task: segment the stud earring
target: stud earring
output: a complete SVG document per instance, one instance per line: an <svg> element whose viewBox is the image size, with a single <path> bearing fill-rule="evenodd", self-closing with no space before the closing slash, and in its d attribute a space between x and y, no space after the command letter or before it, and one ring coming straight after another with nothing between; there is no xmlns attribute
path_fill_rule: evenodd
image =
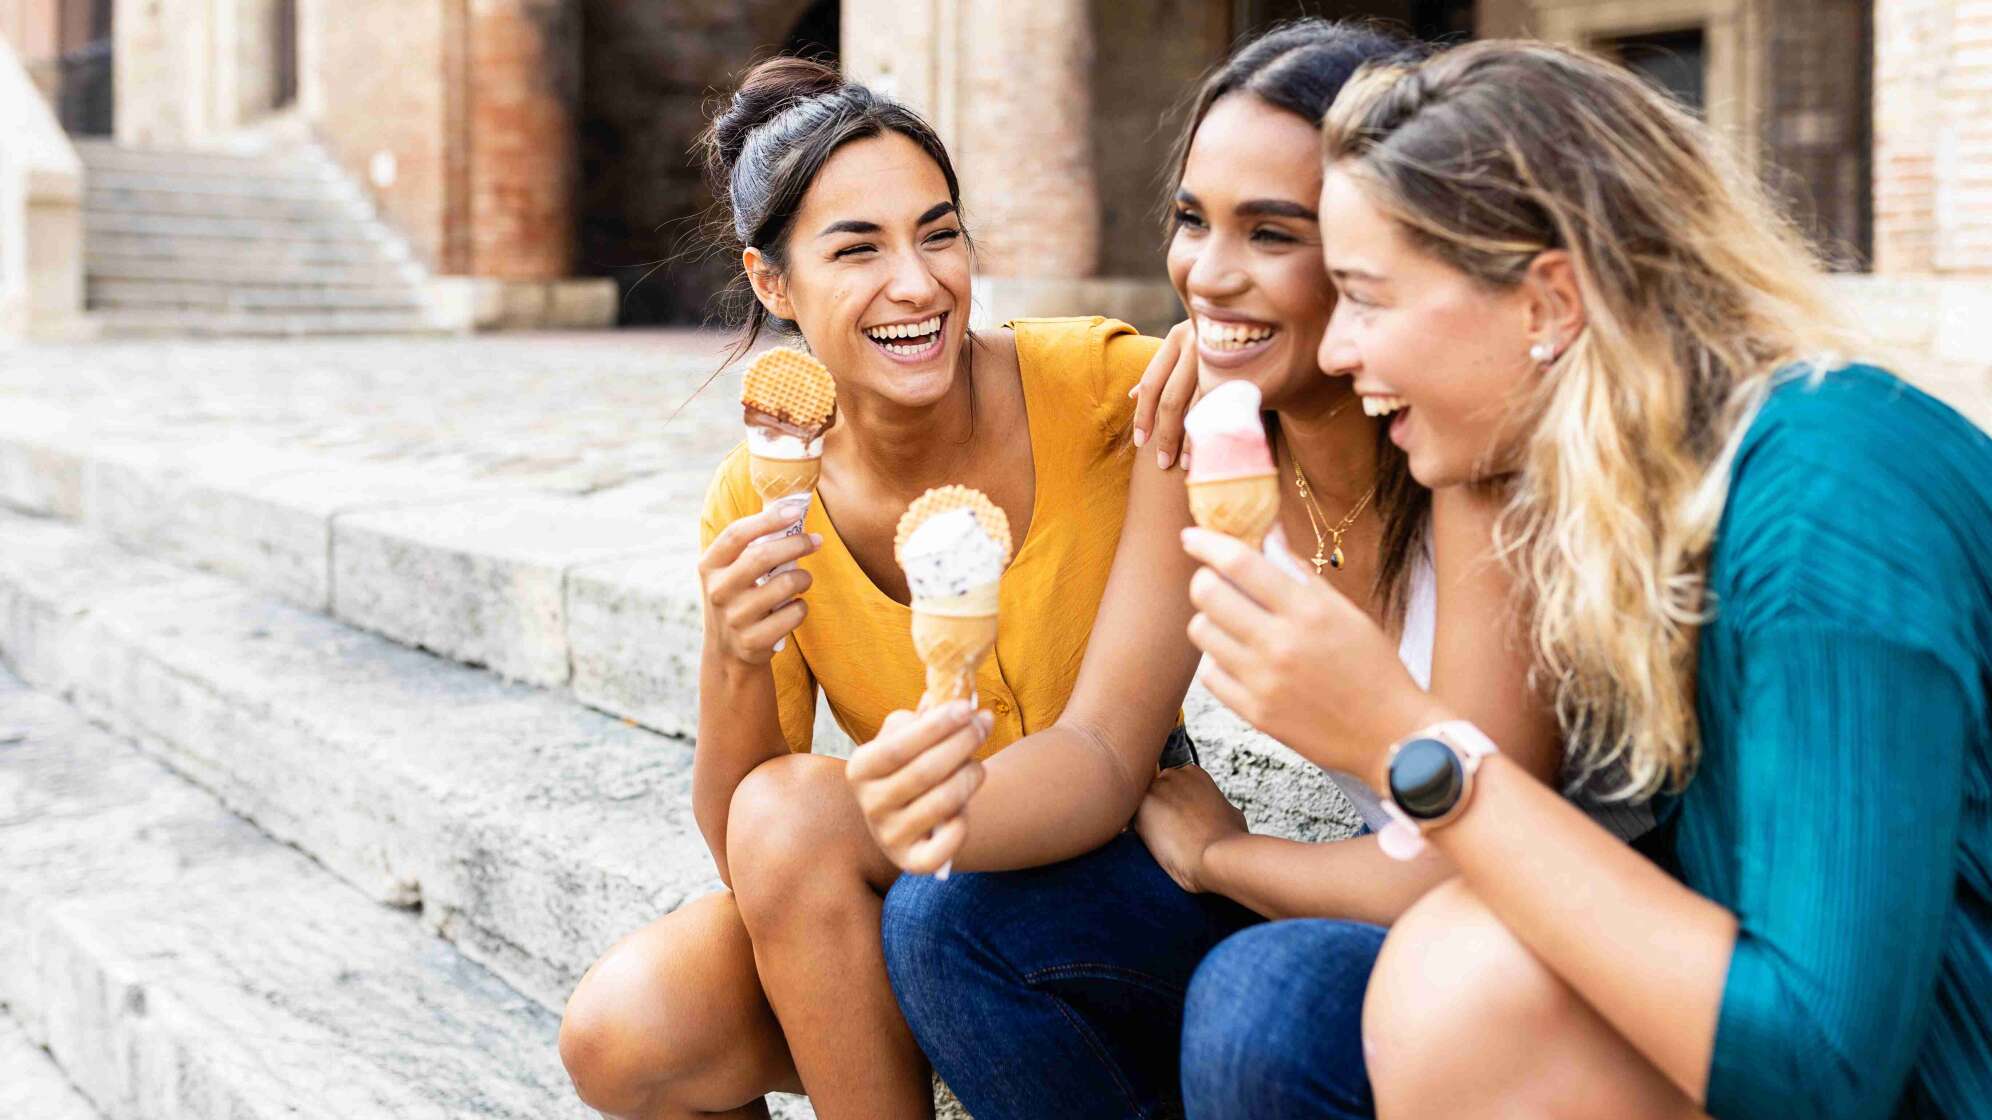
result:
<svg viewBox="0 0 1992 1120"><path fill-rule="evenodd" d="M1546 365L1556 358L1556 350L1554 345L1547 341L1539 341L1531 346L1528 353L1531 359L1541 365Z"/></svg>

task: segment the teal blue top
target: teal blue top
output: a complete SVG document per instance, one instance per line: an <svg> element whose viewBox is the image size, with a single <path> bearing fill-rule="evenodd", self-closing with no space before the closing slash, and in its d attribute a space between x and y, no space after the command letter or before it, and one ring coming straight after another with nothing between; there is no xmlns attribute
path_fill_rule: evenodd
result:
<svg viewBox="0 0 1992 1120"><path fill-rule="evenodd" d="M1697 775L1670 808L1682 881L1735 913L1740 927L1723 994L1706 1102L1713 1117L1867 1118L1983 1115L1992 1103L1992 712L1992 439L1938 402L1877 369L1855 365L1813 381L1795 377L1776 388L1742 440L1708 576L1716 613L1699 638L1698 699L1704 751Z"/></svg>

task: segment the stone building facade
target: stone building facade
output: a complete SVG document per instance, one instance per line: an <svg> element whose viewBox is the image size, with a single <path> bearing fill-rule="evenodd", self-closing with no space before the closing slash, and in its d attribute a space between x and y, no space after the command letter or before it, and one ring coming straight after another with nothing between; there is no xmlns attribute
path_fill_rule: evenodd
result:
<svg viewBox="0 0 1992 1120"><path fill-rule="evenodd" d="M1161 234L1156 217L1178 110L1198 79L1240 35L1303 12L1384 20L1429 38L1532 35L1615 54L1702 107L1793 206L1894 339L1970 366L1992 304L1992 0L650 0L0 0L0 28L74 131L107 125L122 143L190 147L313 137L371 192L379 209L437 275L524 284L584 274L617 279L624 322L699 322L736 265L704 252L699 233L711 202L691 153L710 101L751 59L787 49L817 52L930 115L955 153L980 246L980 316L1098 309L1158 326L1175 312L1161 275Z"/></svg>

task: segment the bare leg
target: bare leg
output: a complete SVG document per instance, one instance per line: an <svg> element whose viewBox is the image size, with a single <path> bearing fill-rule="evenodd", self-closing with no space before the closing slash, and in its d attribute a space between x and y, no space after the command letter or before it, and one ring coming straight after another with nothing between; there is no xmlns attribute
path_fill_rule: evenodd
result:
<svg viewBox="0 0 1992 1120"><path fill-rule="evenodd" d="M894 999L886 973L880 927L883 895L899 874L873 842L843 776L843 761L823 756L793 755L765 762L743 780L735 794L728 823L728 862L763 987L786 1036L796 1070L822 1120L849 1118L927 1118L933 1111L929 1069Z"/></svg>
<svg viewBox="0 0 1992 1120"><path fill-rule="evenodd" d="M1703 1116L1703 1112L1509 932L1463 881L1456 878L1432 890L1398 921L1389 934L1370 981L1364 1008L1364 1051L1380 1117L1544 1117L1674 1120Z"/></svg>
<svg viewBox="0 0 1992 1120"><path fill-rule="evenodd" d="M763 996L747 933L731 893L722 892L697 900L623 938L587 971L568 1003L560 1032L560 1053L583 1101L604 1114L631 1120L673 1120L700 1116L767 1117L762 1095L770 1091L801 1092L779 1025Z"/></svg>

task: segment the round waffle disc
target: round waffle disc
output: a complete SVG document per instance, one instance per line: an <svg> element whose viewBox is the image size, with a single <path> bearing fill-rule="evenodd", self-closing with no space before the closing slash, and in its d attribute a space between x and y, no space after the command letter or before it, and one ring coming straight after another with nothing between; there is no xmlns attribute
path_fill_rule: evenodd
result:
<svg viewBox="0 0 1992 1120"><path fill-rule="evenodd" d="M1012 545L1007 515L980 491L958 484L929 490L909 505L897 524L894 548L895 559L904 565L901 551L912 533L928 518L936 514L962 508L970 509L985 532L1000 545L1006 562L1011 558Z"/></svg>
<svg viewBox="0 0 1992 1120"><path fill-rule="evenodd" d="M777 347L759 354L746 369L741 399L744 406L766 414L805 431L819 434L829 427L835 408L835 381L827 368L813 356L789 347Z"/></svg>

